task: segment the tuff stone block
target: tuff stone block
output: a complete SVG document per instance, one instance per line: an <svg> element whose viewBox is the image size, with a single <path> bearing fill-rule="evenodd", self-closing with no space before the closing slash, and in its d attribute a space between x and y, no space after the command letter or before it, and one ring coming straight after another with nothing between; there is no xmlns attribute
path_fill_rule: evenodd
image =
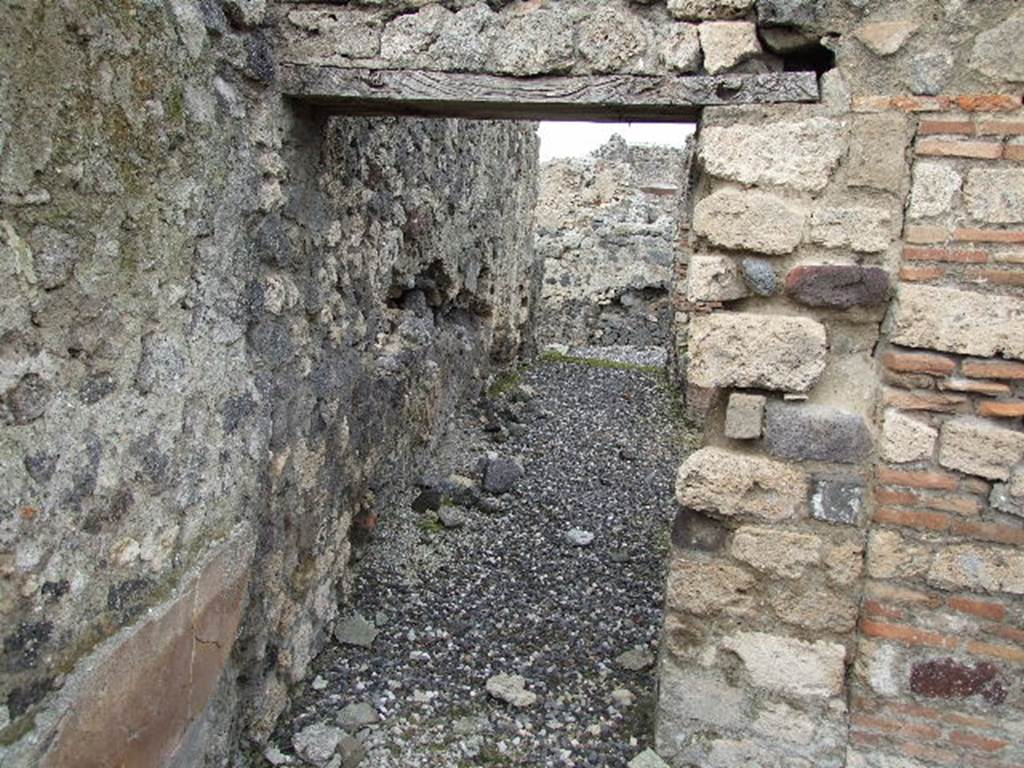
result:
<svg viewBox="0 0 1024 768"><path fill-rule="evenodd" d="M808 391L817 381L825 368L826 336L824 326L813 320L795 317L718 312L693 318L690 324L688 377L694 385L707 388L720 387L759 388L794 392Z"/></svg>
<svg viewBox="0 0 1024 768"><path fill-rule="evenodd" d="M876 55L883 56L889 56L900 50L910 38L921 26L919 22L904 20L897 20L865 24L854 30L854 36Z"/></svg>
<svg viewBox="0 0 1024 768"><path fill-rule="evenodd" d="M669 12L674 18L697 21L729 19L741 16L753 5L754 0L668 0L667 7Z"/></svg>
<svg viewBox="0 0 1024 768"><path fill-rule="evenodd" d="M830 477L815 477L812 481L810 504L811 516L815 519L825 522L848 525L856 525L860 522L864 499L864 483L856 478Z"/></svg>
<svg viewBox="0 0 1024 768"><path fill-rule="evenodd" d="M811 27L817 22L820 12L821 0L757 0L757 13L759 25L793 27Z"/></svg>
<svg viewBox="0 0 1024 768"><path fill-rule="evenodd" d="M988 223L1005 224L1024 222L1024 168L972 168L968 173L964 193L965 202L970 213L977 220Z"/></svg>
<svg viewBox="0 0 1024 768"><path fill-rule="evenodd" d="M961 189L964 180L955 168L943 163L926 161L919 161L914 164L911 194L908 215L912 218L924 218L942 215L950 211L955 196Z"/></svg>
<svg viewBox="0 0 1024 768"><path fill-rule="evenodd" d="M825 187L845 150L845 142L841 123L832 119L816 117L804 121L730 125L726 126L708 125L700 133L699 156L706 171L713 176L752 185L781 185L809 191L819 191Z"/></svg>
<svg viewBox="0 0 1024 768"><path fill-rule="evenodd" d="M756 686L786 694L808 697L829 697L839 695L843 689L845 649L841 644L820 641L811 643L793 638L758 632L740 632L722 639L721 647L737 653Z"/></svg>
<svg viewBox="0 0 1024 768"><path fill-rule="evenodd" d="M808 478L802 471L788 464L763 457L741 454L719 448L708 447L698 450L689 456L679 469L676 484L676 498L681 505L718 516L761 519L775 522L798 517L806 513L808 489Z"/></svg>
<svg viewBox="0 0 1024 768"><path fill-rule="evenodd" d="M887 272L879 267L867 267L855 265L807 265L795 267L786 275L785 289L788 296L799 303L809 306L837 309L879 304L887 301L889 290L889 277Z"/></svg>
<svg viewBox="0 0 1024 768"><path fill-rule="evenodd" d="M666 590L666 606L670 610L702 615L711 615L722 612L737 615L747 614L753 607L753 599L749 593L756 583L754 577L742 568L726 563L701 561L677 558L670 564Z"/></svg>
<svg viewBox="0 0 1024 768"><path fill-rule="evenodd" d="M766 410L765 447L771 455L788 459L825 461L841 463L851 463L859 461L868 456L873 446L872 434L864 418L858 414L827 406L777 402L770 402Z"/></svg>
<svg viewBox="0 0 1024 768"><path fill-rule="evenodd" d="M856 116L853 126L849 149L847 182L849 186L870 188L899 193L904 183L907 169L906 148L909 140L906 117L899 114L872 114Z"/></svg>
<svg viewBox="0 0 1024 768"><path fill-rule="evenodd" d="M810 217L809 241L830 248L849 248L855 252L872 253L885 251L893 239L892 217L888 210L879 208L857 207L823 207L815 210Z"/></svg>
<svg viewBox="0 0 1024 768"><path fill-rule="evenodd" d="M758 570L783 578L794 579L801 577L808 566L816 565L820 560L822 542L820 538L812 534L801 533L757 526L744 526L736 530L729 550L733 557L744 562Z"/></svg>
<svg viewBox="0 0 1024 768"><path fill-rule="evenodd" d="M975 591L1024 595L1024 552L1003 547L995 547L970 544L944 546L936 555L927 574L928 582L934 586L946 589L967 589Z"/></svg>
<svg viewBox="0 0 1024 768"><path fill-rule="evenodd" d="M749 440L759 438L762 433L765 406L767 401L766 396L738 393L732 393L729 398L726 415L725 430L726 436L733 439Z"/></svg>
<svg viewBox="0 0 1024 768"><path fill-rule="evenodd" d="M798 583L792 591L773 590L771 597L772 608L782 621L817 632L844 633L853 629L857 620L858 604L846 594L826 589L807 589Z"/></svg>
<svg viewBox="0 0 1024 768"><path fill-rule="evenodd" d="M1024 60L1019 55L1019 44L1024 35L1024 12L1016 12L998 25L978 35L975 39L970 58L970 66L997 81L1024 82Z"/></svg>
<svg viewBox="0 0 1024 768"><path fill-rule="evenodd" d="M739 64L760 54L762 50L757 37L755 24L744 21L709 21L701 24L698 29L704 56L704 68L710 75L726 71Z"/></svg>
<svg viewBox="0 0 1024 768"><path fill-rule="evenodd" d="M665 64L673 71L683 74L694 73L699 71L702 61L702 53L697 25L677 21L668 31L660 49L660 55Z"/></svg>
<svg viewBox="0 0 1024 768"><path fill-rule="evenodd" d="M879 448L881 457L890 463L906 463L928 459L932 457L939 432L927 424L919 420L890 408L885 414L881 439Z"/></svg>
<svg viewBox="0 0 1024 768"><path fill-rule="evenodd" d="M711 302L736 300L749 294L735 260L728 256L712 255L696 255L691 257L687 271L687 297L689 301L696 302L706 301Z"/></svg>
<svg viewBox="0 0 1024 768"><path fill-rule="evenodd" d="M1015 464L1024 460L1024 433L969 416L952 418L943 424L941 431L939 462L942 466L994 480L1007 480Z"/></svg>
<svg viewBox="0 0 1024 768"><path fill-rule="evenodd" d="M772 255L780 255L793 252L801 240L807 212L801 205L766 192L722 189L699 201L694 208L693 230L719 247L747 250Z"/></svg>
<svg viewBox="0 0 1024 768"><path fill-rule="evenodd" d="M945 351L991 358L999 354L1016 359L1024 359L1024 298L986 293L977 293L950 288L902 284L899 290L891 341L904 346Z"/></svg>

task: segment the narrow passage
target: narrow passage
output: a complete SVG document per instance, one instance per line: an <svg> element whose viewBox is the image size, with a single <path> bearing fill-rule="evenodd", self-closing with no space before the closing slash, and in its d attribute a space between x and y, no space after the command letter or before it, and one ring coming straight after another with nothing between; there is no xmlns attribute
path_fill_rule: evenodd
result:
<svg viewBox="0 0 1024 768"><path fill-rule="evenodd" d="M574 355L605 355L599 360L549 354L518 374L499 378L485 399L460 409L423 484L382 516L372 539L358 550L351 604L342 606L334 643L320 656L291 717L279 729L270 756L302 764L403 768L422 766L624 766L651 744L655 658L662 613L664 568L672 517L674 474L692 440L659 363L660 350L573 350Z"/></svg>

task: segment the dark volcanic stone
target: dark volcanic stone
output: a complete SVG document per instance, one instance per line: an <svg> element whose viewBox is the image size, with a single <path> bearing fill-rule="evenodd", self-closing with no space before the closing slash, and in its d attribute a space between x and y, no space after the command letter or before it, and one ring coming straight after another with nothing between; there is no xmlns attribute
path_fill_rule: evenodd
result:
<svg viewBox="0 0 1024 768"><path fill-rule="evenodd" d="M864 493L864 483L856 478L828 477L814 478L811 491L811 514L814 519L832 523L854 525L858 523L863 505Z"/></svg>
<svg viewBox="0 0 1024 768"><path fill-rule="evenodd" d="M721 549L727 539L729 531L722 524L687 507L683 507L677 512L674 522L671 535L673 545L682 549L687 549L712 552Z"/></svg>
<svg viewBox="0 0 1024 768"><path fill-rule="evenodd" d="M788 26L797 27L813 25L818 20L820 0L758 0L757 7L758 22L763 25L770 26Z"/></svg>
<svg viewBox="0 0 1024 768"><path fill-rule="evenodd" d="M799 303L814 307L841 308L879 304L888 300L889 288L889 277L886 271L878 267L865 267L853 265L809 265L795 267L786 276L785 289L788 296Z"/></svg>
<svg viewBox="0 0 1024 768"><path fill-rule="evenodd" d="M759 258L746 258L741 261L740 265L743 279L749 289L758 296L767 297L778 294L782 289L781 282L774 268L768 260Z"/></svg>
<svg viewBox="0 0 1024 768"><path fill-rule="evenodd" d="M854 413L826 406L786 403L777 401L768 403L764 444L770 454L777 457L800 460L815 460L845 463L853 463L865 458L871 451L873 440L866 422L862 416Z"/></svg>
<svg viewBox="0 0 1024 768"><path fill-rule="evenodd" d="M506 458L496 458L488 461L485 468L483 478L483 487L485 491L498 494L508 493L524 475L523 467L514 460Z"/></svg>
<svg viewBox="0 0 1024 768"><path fill-rule="evenodd" d="M965 698L979 694L990 704L997 705L1005 701L1007 694L1006 689L1000 677L998 668L987 662L982 662L972 665L965 665L951 658L942 658L914 664L911 670L910 683L911 690L916 694L933 698Z"/></svg>
<svg viewBox="0 0 1024 768"><path fill-rule="evenodd" d="M439 509L442 503L443 497L441 490L434 488L427 488L422 491L413 501L411 505L413 510L419 513L423 513L427 511L435 511Z"/></svg>

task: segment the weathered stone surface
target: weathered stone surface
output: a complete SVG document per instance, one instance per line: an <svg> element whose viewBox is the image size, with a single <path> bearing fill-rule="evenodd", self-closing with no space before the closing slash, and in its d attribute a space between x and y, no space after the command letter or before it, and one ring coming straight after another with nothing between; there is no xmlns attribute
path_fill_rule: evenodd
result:
<svg viewBox="0 0 1024 768"><path fill-rule="evenodd" d="M964 180L950 164L922 160L914 163L913 180L908 215L913 218L923 218L942 215L950 211L955 196L960 190Z"/></svg>
<svg viewBox="0 0 1024 768"><path fill-rule="evenodd" d="M840 208L836 207L824 207L814 210L811 216L809 235L810 241L831 248L849 248L858 252L872 253L886 250L893 238L892 219L888 210L879 208L857 207Z"/></svg>
<svg viewBox="0 0 1024 768"><path fill-rule="evenodd" d="M494 50L494 64L498 71L519 76L528 76L567 71L572 67L574 56L572 22L566 16L551 9L542 7L512 18L508 21L500 40Z"/></svg>
<svg viewBox="0 0 1024 768"><path fill-rule="evenodd" d="M486 683L486 690L493 697L506 702L517 708L528 708L537 702L537 695L525 688L525 679L519 675L498 674L489 678Z"/></svg>
<svg viewBox="0 0 1024 768"><path fill-rule="evenodd" d="M864 498L864 483L856 478L832 477L813 477L810 502L811 516L815 519L831 523L850 525L857 525L860 521Z"/></svg>
<svg viewBox="0 0 1024 768"><path fill-rule="evenodd" d="M78 242L68 234L52 227L43 225L33 229L28 240L32 248L33 270L40 286L45 290L51 290L66 283L80 257Z"/></svg>
<svg viewBox="0 0 1024 768"><path fill-rule="evenodd" d="M866 562L868 574L874 578L883 579L902 578L909 579L921 577L927 572L931 559L931 553L928 548L917 545L891 530L873 530L869 533Z"/></svg>
<svg viewBox="0 0 1024 768"><path fill-rule="evenodd" d="M749 593L755 582L754 577L743 569L727 563L699 561L676 557L670 564L666 590L666 605L670 610L702 615L711 615L722 612L729 614L747 614L753 607L753 599Z"/></svg>
<svg viewBox="0 0 1024 768"><path fill-rule="evenodd" d="M775 25L787 27L806 27L815 25L819 15L820 0L757 0L757 13L759 25L771 26Z"/></svg>
<svg viewBox="0 0 1024 768"><path fill-rule="evenodd" d="M779 522L805 514L808 494L808 479L803 473L788 464L761 457L741 454L718 448L703 448L690 455L679 469L676 484L676 498L683 506L726 517L747 517Z"/></svg>
<svg viewBox="0 0 1024 768"><path fill-rule="evenodd" d="M1024 11L1013 14L1000 24L976 37L970 59L970 66L997 81L1024 82L1024 61L1018 54L1019 41L1024 38Z"/></svg>
<svg viewBox="0 0 1024 768"><path fill-rule="evenodd" d="M802 121L722 126L708 125L700 133L699 156L707 172L714 176L751 185L781 185L809 191L819 191L825 187L846 148L841 123L832 119L816 117Z"/></svg>
<svg viewBox="0 0 1024 768"><path fill-rule="evenodd" d="M884 460L894 463L902 463L913 462L932 458L939 431L919 420L894 409L886 410L883 424L882 437L879 447L880 455Z"/></svg>
<svg viewBox="0 0 1024 768"><path fill-rule="evenodd" d="M1024 433L973 417L957 417L948 420L942 425L939 455L939 463L943 466L990 479L1007 480L1014 465L1024 460Z"/></svg>
<svg viewBox="0 0 1024 768"><path fill-rule="evenodd" d="M316 766L326 766L335 753L345 733L342 729L318 721L307 726L293 736L293 746L297 755L304 761Z"/></svg>
<svg viewBox="0 0 1024 768"><path fill-rule="evenodd" d="M1005 483L995 483L989 495L989 504L994 510L1024 518L1024 494L1018 495L1012 493L1012 485Z"/></svg>
<svg viewBox="0 0 1024 768"><path fill-rule="evenodd" d="M930 584L945 589L967 589L975 591L1024 595L1024 552L1012 549L968 544L946 546L937 553L926 576Z"/></svg>
<svg viewBox="0 0 1024 768"><path fill-rule="evenodd" d="M735 260L728 256L712 255L693 255L690 260L687 270L687 297L690 301L699 302L732 301L748 295L748 291Z"/></svg>
<svg viewBox="0 0 1024 768"><path fill-rule="evenodd" d="M703 387L746 387L801 392L809 390L817 381L825 367L826 333L821 323L805 318L717 312L712 314L694 317L690 324L689 349L690 357L688 373L691 383Z"/></svg>
<svg viewBox="0 0 1024 768"><path fill-rule="evenodd" d="M794 301L810 306L836 309L879 304L887 300L889 292L889 277L887 272L879 267L867 267L856 265L802 265L794 268L788 272L785 281L785 291Z"/></svg>
<svg viewBox="0 0 1024 768"><path fill-rule="evenodd" d="M891 341L899 345L987 357L991 357L1001 354L1009 358L1024 359L1024 298L978 293L949 288L901 284L899 290Z"/></svg>
<svg viewBox="0 0 1024 768"><path fill-rule="evenodd" d="M357 612L351 616L339 622L335 630L335 637L338 642L364 648L371 648L379 632L375 625Z"/></svg>
<svg viewBox="0 0 1024 768"><path fill-rule="evenodd" d="M845 649L842 645L820 641L811 643L792 638L759 632L740 632L722 639L722 648L733 651L739 656L756 686L792 695L814 697L829 697L839 695L843 689Z"/></svg>
<svg viewBox="0 0 1024 768"><path fill-rule="evenodd" d="M666 658L659 670L664 692L659 700L659 752L663 738L669 744L696 724L705 723L716 728L742 728L747 719L749 700L747 693L741 688L731 685L720 676L710 671L683 667Z"/></svg>
<svg viewBox="0 0 1024 768"><path fill-rule="evenodd" d="M968 173L964 191L964 196L968 210L975 219L985 223L1006 224L1024 222L1024 168L972 168Z"/></svg>
<svg viewBox="0 0 1024 768"><path fill-rule="evenodd" d="M693 226L695 232L721 247L748 250L774 255L791 253L800 242L807 213L802 207L770 193L725 189L716 192L698 202L694 209Z"/></svg>
<svg viewBox="0 0 1024 768"><path fill-rule="evenodd" d="M930 698L947 699L962 699L977 695L990 705L1001 705L1006 699L1008 682L992 662L978 662L974 664L966 664L949 657L917 662L912 666L909 682L911 691L916 694Z"/></svg>
<svg viewBox="0 0 1024 768"><path fill-rule="evenodd" d="M767 297L775 295L781 292L783 288L783 284L774 268L769 260L765 259L748 257L741 260L740 265L744 281L753 293L758 296Z"/></svg>
<svg viewBox="0 0 1024 768"><path fill-rule="evenodd" d="M675 18L695 21L728 19L742 16L753 4L755 0L668 0L667 5L669 13Z"/></svg>
<svg viewBox="0 0 1024 768"><path fill-rule="evenodd" d="M584 20L577 30L577 46L592 71L605 73L633 71L642 57L646 54L651 39L646 27L636 16L611 7L604 7L598 9Z"/></svg>
<svg viewBox="0 0 1024 768"><path fill-rule="evenodd" d="M647 749L632 759L628 764L628 768L669 768L668 764L652 749Z"/></svg>
<svg viewBox="0 0 1024 768"><path fill-rule="evenodd" d="M954 72L956 61L954 56L949 50L934 50L914 56L908 81L911 92L916 95L936 96L942 93Z"/></svg>
<svg viewBox="0 0 1024 768"><path fill-rule="evenodd" d="M852 463L864 459L873 449L873 437L866 421L861 415L833 407L773 401L767 406L764 444L768 452L775 456L791 459Z"/></svg>
<svg viewBox="0 0 1024 768"><path fill-rule="evenodd" d="M715 74L726 71L747 60L760 54L762 50L753 23L742 21L712 21L703 23L699 27L700 40L704 55L704 70L710 74Z"/></svg>
<svg viewBox="0 0 1024 768"><path fill-rule="evenodd" d="M725 433L728 438L746 440L759 438L762 433L765 406L767 401L765 396L740 393L732 393L729 398L726 415Z"/></svg>
<svg viewBox="0 0 1024 768"><path fill-rule="evenodd" d="M854 36L876 55L883 56L889 56L900 50L910 38L920 27L920 22L902 20L871 23L863 25L854 30Z"/></svg>
<svg viewBox="0 0 1024 768"><path fill-rule="evenodd" d="M522 465L516 460L504 457L493 456L487 459L484 468L482 483L483 489L490 493L503 494L510 491L525 474Z"/></svg>
<svg viewBox="0 0 1024 768"><path fill-rule="evenodd" d="M906 116L898 114L870 114L856 116L851 134L848 167L847 183L854 187L866 187L898 193L905 181L907 170L906 150L909 139Z"/></svg>
<svg viewBox="0 0 1024 768"><path fill-rule="evenodd" d="M365 702L355 702L345 706L337 715L337 723L348 731L354 732L362 728L378 723L380 719L380 715L372 704Z"/></svg>
<svg viewBox="0 0 1024 768"><path fill-rule="evenodd" d="M814 535L757 526L743 526L735 532L730 548L731 555L760 571L767 572L779 577L791 579L801 578L806 568L819 563L822 544L821 539Z"/></svg>
<svg viewBox="0 0 1024 768"><path fill-rule="evenodd" d="M363 58L375 56L380 50L381 29L364 13L346 8L295 8L287 13L288 26L304 34L296 34L288 48L288 60L295 63L307 63L343 66L350 58Z"/></svg>
<svg viewBox="0 0 1024 768"><path fill-rule="evenodd" d="M858 611L858 604L848 593L816 588L809 589L797 584L791 592L773 591L771 598L772 607L781 620L789 624L820 632L844 633L853 629L857 621Z"/></svg>
<svg viewBox="0 0 1024 768"><path fill-rule="evenodd" d="M696 25L683 22L678 22L670 27L662 44L660 50L661 59L670 70L682 74L698 72L702 63L702 53L699 36Z"/></svg>

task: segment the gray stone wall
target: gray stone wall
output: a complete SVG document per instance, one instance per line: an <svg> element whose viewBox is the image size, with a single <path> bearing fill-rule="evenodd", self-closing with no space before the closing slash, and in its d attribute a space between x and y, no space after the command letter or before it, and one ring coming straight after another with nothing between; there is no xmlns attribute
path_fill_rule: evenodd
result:
<svg viewBox="0 0 1024 768"><path fill-rule="evenodd" d="M530 216L536 189L536 142L533 125L321 118L283 105L273 92L274 58L261 29L263 3L173 1L165 5L23 3L5 11L0 86L0 621L0 761L6 765L157 764L178 750L215 759L243 729L257 737L268 732L333 618L349 552L350 530L366 531L387 500L387 488L407 480L459 394L479 386L493 358L508 359L530 340L534 284Z"/></svg>
<svg viewBox="0 0 1024 768"><path fill-rule="evenodd" d="M542 165L537 212L536 250L544 265L544 279L537 319L538 340L547 343L668 346L673 311L671 301L675 264L680 255L679 214L682 207L681 192L687 150L651 145L630 145L616 135L609 142L586 157L550 160Z"/></svg>

